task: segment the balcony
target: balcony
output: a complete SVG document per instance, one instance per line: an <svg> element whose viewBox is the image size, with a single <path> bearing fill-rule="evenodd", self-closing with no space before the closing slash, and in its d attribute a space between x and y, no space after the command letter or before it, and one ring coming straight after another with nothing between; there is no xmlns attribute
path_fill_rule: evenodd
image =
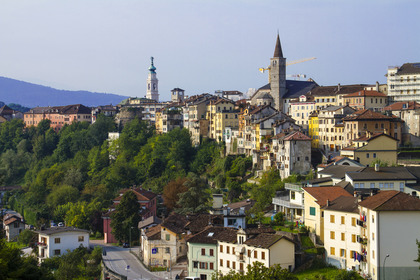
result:
<svg viewBox="0 0 420 280"><path fill-rule="evenodd" d="M304 206L302 205L295 204L290 202L290 200L289 196L282 196L278 197L274 197L272 200L272 203L278 206L282 206L291 209L304 209Z"/></svg>
<svg viewBox="0 0 420 280"><path fill-rule="evenodd" d="M288 190L294 191L297 192L302 192L302 185L300 185L289 183L285 183L285 189Z"/></svg>
<svg viewBox="0 0 420 280"><path fill-rule="evenodd" d="M38 242L38 246L42 248L47 248L48 247L47 243L43 242Z"/></svg>

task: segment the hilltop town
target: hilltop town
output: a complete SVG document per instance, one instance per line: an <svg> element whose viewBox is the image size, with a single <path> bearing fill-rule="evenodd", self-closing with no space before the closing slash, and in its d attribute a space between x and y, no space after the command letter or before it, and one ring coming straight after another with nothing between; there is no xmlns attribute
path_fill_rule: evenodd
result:
<svg viewBox="0 0 420 280"><path fill-rule="evenodd" d="M261 278L276 274L277 279L311 279L325 272L324 279L415 279L419 276L420 188L420 158L417 150L420 145L420 63L409 62L385 70L388 84L319 85L311 78L287 79L287 61L283 54L282 43L277 34L272 57L267 56L268 83L247 94L234 89L187 95L186 91L178 87L171 90L171 101L160 101L158 71L152 56L148 74L146 97L124 99L117 105L91 107L80 104L61 106L35 107L24 113L5 105L0 108L0 195L2 240L0 251L11 248L21 263L31 262L40 279L58 279L71 272L77 277L118 279L251 279L251 269L258 270ZM26 256L20 256L21 247L27 247ZM17 244L18 250L6 244Z"/></svg>

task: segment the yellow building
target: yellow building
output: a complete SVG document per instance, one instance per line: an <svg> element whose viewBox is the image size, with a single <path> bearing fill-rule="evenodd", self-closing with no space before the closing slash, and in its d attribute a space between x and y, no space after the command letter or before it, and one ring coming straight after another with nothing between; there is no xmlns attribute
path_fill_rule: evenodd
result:
<svg viewBox="0 0 420 280"><path fill-rule="evenodd" d="M323 243L324 239L324 234L323 207L327 205L331 201L341 196L353 196L340 187L307 187L303 188L304 192L304 207L305 217L304 221L305 225L311 230L315 231L316 235L320 238Z"/></svg>
<svg viewBox="0 0 420 280"><path fill-rule="evenodd" d="M311 148L319 148L319 125L318 112L313 112L309 117L309 135L311 138Z"/></svg>
<svg viewBox="0 0 420 280"><path fill-rule="evenodd" d="M229 99L220 98L211 101L207 106L207 118L209 121L209 138L214 139L218 142L224 141L224 137L223 132L225 131L225 127L230 127L233 129L238 129L239 125L239 121L238 117L239 111L235 110L235 103Z"/></svg>
<svg viewBox="0 0 420 280"><path fill-rule="evenodd" d="M155 123L156 133L158 134L162 134L163 132L163 125L162 112L161 110L163 109L161 109L157 111L155 115Z"/></svg>
<svg viewBox="0 0 420 280"><path fill-rule="evenodd" d="M349 158L357 161L364 165L370 165L374 161L378 159L391 165L397 163L397 154L398 140L388 135L383 133L379 133L372 135L369 132L367 135L354 140L352 145L341 150L341 156L345 156Z"/></svg>

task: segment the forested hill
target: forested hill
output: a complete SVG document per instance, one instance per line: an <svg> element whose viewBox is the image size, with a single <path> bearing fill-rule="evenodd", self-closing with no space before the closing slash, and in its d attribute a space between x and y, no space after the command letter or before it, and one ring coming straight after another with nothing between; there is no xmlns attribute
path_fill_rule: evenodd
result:
<svg viewBox="0 0 420 280"><path fill-rule="evenodd" d="M15 103L20 104L23 106L32 108L39 106L60 106L72 104L82 104L86 106L95 106L112 104L115 105L128 97L119 95L113 94L84 91L78 91L60 90L45 86L35 84L4 77L0 77L0 101L7 103Z"/></svg>

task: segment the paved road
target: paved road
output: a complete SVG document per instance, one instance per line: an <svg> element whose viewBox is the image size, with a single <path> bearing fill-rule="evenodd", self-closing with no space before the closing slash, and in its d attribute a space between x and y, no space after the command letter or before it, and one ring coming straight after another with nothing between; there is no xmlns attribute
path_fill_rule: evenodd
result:
<svg viewBox="0 0 420 280"><path fill-rule="evenodd" d="M102 242L94 240L90 240L90 246L102 246L105 251L106 249L106 256L103 256L103 260L107 267L116 272L122 275L126 275L129 280L135 280L139 279L148 280L160 280L164 279L148 271L139 261L132 253L130 253L128 248L124 248L112 246L107 246ZM127 270L127 266L130 268Z"/></svg>

